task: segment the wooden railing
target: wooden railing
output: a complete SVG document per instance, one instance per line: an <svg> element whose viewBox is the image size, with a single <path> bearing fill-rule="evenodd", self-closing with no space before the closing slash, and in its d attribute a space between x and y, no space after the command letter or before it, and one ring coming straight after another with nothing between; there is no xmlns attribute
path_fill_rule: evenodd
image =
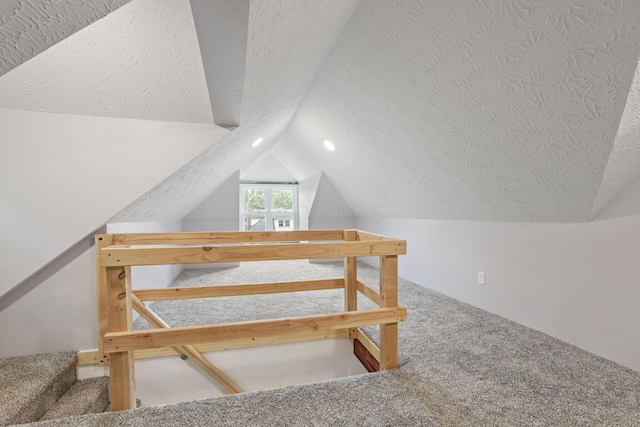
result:
<svg viewBox="0 0 640 427"><path fill-rule="evenodd" d="M130 234L104 234L96 236L99 350L85 353L80 358L81 364L94 362L104 366L110 366L112 411L135 408L134 359L180 354L189 358L231 393L242 391L234 382L201 354L207 351L249 347L347 336L360 341L379 363L381 371L396 368L398 361L398 322L406 320L406 308L398 304L397 256L406 253L406 242L356 230L319 230L315 231ZM335 289L344 288L344 312L291 318L172 328L145 305L144 301L193 298L202 298ZM300 259L344 258L344 277L319 280L234 285L132 290L131 266ZM380 291L358 280L356 260L360 256L380 256ZM380 343L379 347L364 334L359 327L380 324ZM358 290L378 305L377 309L357 311L357 297ZM134 309L155 328L148 330L133 330L132 317Z"/></svg>

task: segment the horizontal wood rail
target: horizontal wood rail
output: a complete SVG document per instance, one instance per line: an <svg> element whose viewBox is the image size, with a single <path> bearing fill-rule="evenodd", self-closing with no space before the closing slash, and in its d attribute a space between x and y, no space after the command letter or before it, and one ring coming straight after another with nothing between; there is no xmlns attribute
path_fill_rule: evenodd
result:
<svg viewBox="0 0 640 427"><path fill-rule="evenodd" d="M200 353L266 346L284 344L303 342L321 339L343 338L345 334L344 330L329 330L324 334L320 335L307 333L297 333L293 335L236 339L220 342L197 344L193 346ZM134 356L135 360L140 360L152 358L179 356L183 354L171 347L162 347L143 350L134 350ZM99 364L101 357L101 353L98 349L78 351L77 366L83 366Z"/></svg>
<svg viewBox="0 0 640 427"><path fill-rule="evenodd" d="M203 263L231 262L304 259L314 258L336 258L366 256L378 256L391 254L398 255L406 253L406 244L394 241L374 242L359 242L290 244L232 245L183 246L159 246L145 247L116 245L107 247L100 251L100 264L106 267L144 265L192 264Z"/></svg>
<svg viewBox="0 0 640 427"><path fill-rule="evenodd" d="M398 303L397 256L406 253L407 242L358 230L316 230L312 231L256 232L149 233L145 234L102 234L96 236L96 255L99 341L98 350L80 352L78 365L94 363L110 367L112 410L131 409L135 404L134 361L142 358L185 355L233 394L241 391L234 381L211 363L202 352L340 337L358 339L383 370L397 368L397 325L407 317L407 308ZM143 301L237 296L336 289L344 289L345 301L344 310L338 313L211 325L172 327L145 305ZM304 259L342 258L344 262L344 277L316 280L134 290L131 281L131 266ZM357 259L361 256L380 256L380 291L357 279ZM155 329L135 331L132 324L132 312L135 308ZM380 325L380 347L372 342L359 327L369 325ZM371 310L357 310L357 292L362 293L381 308Z"/></svg>
<svg viewBox="0 0 640 427"><path fill-rule="evenodd" d="M397 240L392 238L380 235L374 233L366 232L359 230L355 230L356 236L356 240L359 241L392 241Z"/></svg>
<svg viewBox="0 0 640 427"><path fill-rule="evenodd" d="M139 331L107 333L104 337L103 349L107 353L116 353L126 351L181 345L189 343L196 344L210 342L218 342L237 338L252 339L256 336L267 337L276 337L284 334L295 333L307 333L311 335L321 335L331 329L342 329L375 324L395 323L406 320L406 308L395 307L331 314L283 319L242 322L200 326L179 327L167 329L155 329Z"/></svg>
<svg viewBox="0 0 640 427"><path fill-rule="evenodd" d="M317 241L339 241L343 240L344 230L311 230L309 231L289 231L269 232L196 232L162 233L120 234L112 234L112 244L117 245L197 244L218 243L243 243L284 242Z"/></svg>
<svg viewBox="0 0 640 427"><path fill-rule="evenodd" d="M174 288L167 288L140 290L134 290L133 294L141 300L146 301L171 300L201 298L266 294L335 289L339 289L344 287L344 278L333 279L268 283L237 285L220 285Z"/></svg>

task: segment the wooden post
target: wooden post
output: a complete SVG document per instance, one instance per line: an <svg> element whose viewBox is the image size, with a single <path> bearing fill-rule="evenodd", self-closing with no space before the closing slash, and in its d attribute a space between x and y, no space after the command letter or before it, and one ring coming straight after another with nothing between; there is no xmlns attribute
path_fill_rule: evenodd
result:
<svg viewBox="0 0 640 427"><path fill-rule="evenodd" d="M109 332L133 331L132 308L131 267L106 267L106 279L108 286L108 297L109 307L108 326ZM111 406L112 411L131 409L136 407L136 401L134 379L134 351L125 351L110 354L110 384Z"/></svg>
<svg viewBox="0 0 640 427"><path fill-rule="evenodd" d="M344 287L345 291L344 296L344 311L357 311L357 257L344 257ZM357 235L355 230L345 230L342 238L346 241L356 241ZM356 328L350 328L346 330L348 339L357 339L357 333Z"/></svg>
<svg viewBox="0 0 640 427"><path fill-rule="evenodd" d="M398 307L398 260L396 255L391 256L380 256L380 282L381 308ZM380 324L380 370L386 370L398 368L398 323Z"/></svg>
<svg viewBox="0 0 640 427"><path fill-rule="evenodd" d="M102 234L95 237L96 261L97 311L98 317L97 321L98 327L98 365L104 367L109 366L109 358L103 349L103 340L104 336L109 330L109 286L107 278L107 269L101 265L100 258L100 249L112 245L112 235Z"/></svg>

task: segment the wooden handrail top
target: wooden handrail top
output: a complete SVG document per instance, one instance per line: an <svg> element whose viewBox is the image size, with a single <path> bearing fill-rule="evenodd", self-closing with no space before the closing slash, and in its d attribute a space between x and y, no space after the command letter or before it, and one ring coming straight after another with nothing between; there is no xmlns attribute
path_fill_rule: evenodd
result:
<svg viewBox="0 0 640 427"><path fill-rule="evenodd" d="M99 249L99 260L101 265L105 267L147 265L185 264L254 261L352 257L399 255L406 254L406 241L400 240L389 240L387 241L351 241L296 243L286 243L250 245L243 244L237 245L177 246L166 245L154 246L109 246Z"/></svg>
<svg viewBox="0 0 640 427"><path fill-rule="evenodd" d="M314 241L323 240L328 241L343 240L344 230L303 230L301 231L283 231L271 232L267 231L249 232L191 232L157 233L112 234L100 235L96 237L109 238L112 245L143 245L166 244L197 244L220 243L241 243L278 242Z"/></svg>
<svg viewBox="0 0 640 427"><path fill-rule="evenodd" d="M358 230L327 229L323 230L278 231L234 232L186 232L164 233L101 234L96 236L99 240L106 240L111 245L152 245L175 244L258 243L321 241L346 241L350 240L365 241L389 241L398 240L392 238Z"/></svg>
<svg viewBox="0 0 640 427"><path fill-rule="evenodd" d="M399 240L390 237L384 236L377 234L363 231L359 230L354 230L356 235L356 239L354 240L363 241L388 241Z"/></svg>

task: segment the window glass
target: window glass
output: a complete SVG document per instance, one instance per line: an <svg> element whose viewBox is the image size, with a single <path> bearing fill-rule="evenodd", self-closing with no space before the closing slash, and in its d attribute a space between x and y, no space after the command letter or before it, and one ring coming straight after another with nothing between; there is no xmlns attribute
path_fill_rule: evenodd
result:
<svg viewBox="0 0 640 427"><path fill-rule="evenodd" d="M281 189L279 190L273 190L271 194L272 194L271 208L273 211L278 210L293 210L293 201L294 197L292 189Z"/></svg>
<svg viewBox="0 0 640 427"><path fill-rule="evenodd" d="M289 184L240 184L240 231L277 231L296 230L298 213L297 196L297 185Z"/></svg>
<svg viewBox="0 0 640 427"><path fill-rule="evenodd" d="M247 188L243 190L244 210L245 212L256 211L264 211L266 207L265 189Z"/></svg>

